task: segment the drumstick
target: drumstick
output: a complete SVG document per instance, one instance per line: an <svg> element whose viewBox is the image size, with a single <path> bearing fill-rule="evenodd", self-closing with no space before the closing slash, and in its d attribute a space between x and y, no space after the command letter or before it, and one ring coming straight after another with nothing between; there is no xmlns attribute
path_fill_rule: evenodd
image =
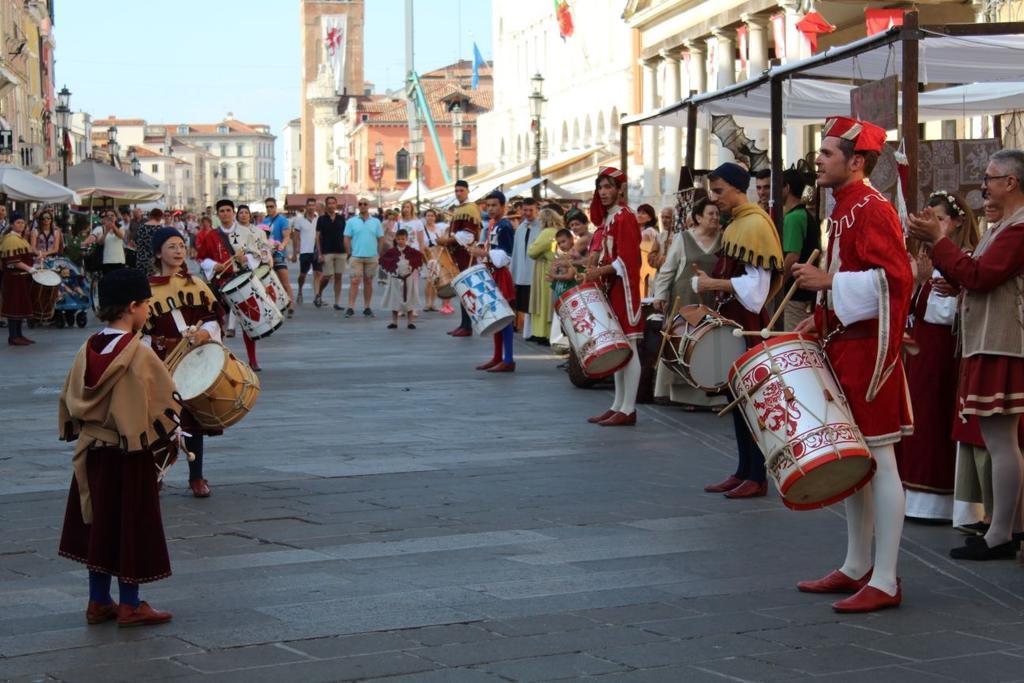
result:
<svg viewBox="0 0 1024 683"><path fill-rule="evenodd" d="M694 293L695 293L698 299L698 304L703 306L703 300L702 293L694 289ZM699 265L693 262L692 267L695 276L698 276L700 271Z"/></svg>
<svg viewBox="0 0 1024 683"><path fill-rule="evenodd" d="M733 330L734 337L755 336L766 339L770 337L781 336L791 334L791 332L779 331L770 331L767 327L759 331L748 331L737 328Z"/></svg>
<svg viewBox="0 0 1024 683"><path fill-rule="evenodd" d="M796 292L798 288L798 284L795 279L789 290L779 305L775 313L770 320L767 325L762 331L762 333L772 328L784 311L785 307ZM803 265L808 265L815 261L820 254L820 250L815 249Z"/></svg>
<svg viewBox="0 0 1024 683"><path fill-rule="evenodd" d="M664 347L671 330L671 326L680 303L680 297L677 296L673 304L670 315L670 316L664 320L668 322L668 331L666 331L664 322L661 332L662 338L655 366L657 368L662 358Z"/></svg>

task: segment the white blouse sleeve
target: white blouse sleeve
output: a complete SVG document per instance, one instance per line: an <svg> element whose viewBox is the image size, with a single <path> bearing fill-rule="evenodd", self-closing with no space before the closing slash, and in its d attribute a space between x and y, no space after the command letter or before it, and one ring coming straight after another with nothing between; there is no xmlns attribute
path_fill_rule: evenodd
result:
<svg viewBox="0 0 1024 683"><path fill-rule="evenodd" d="M771 270L760 268L746 264L744 274L730 279L736 298L744 308L753 313L759 313L764 306L769 293L771 282Z"/></svg>
<svg viewBox="0 0 1024 683"><path fill-rule="evenodd" d="M511 262L511 257L502 249L493 248L489 250L489 258L491 263L497 268L503 268L508 266Z"/></svg>
<svg viewBox="0 0 1024 683"><path fill-rule="evenodd" d="M857 322L877 318L878 314L880 291L878 277L874 270L835 273L833 277L832 290L832 304L837 317L844 326L849 326Z"/></svg>

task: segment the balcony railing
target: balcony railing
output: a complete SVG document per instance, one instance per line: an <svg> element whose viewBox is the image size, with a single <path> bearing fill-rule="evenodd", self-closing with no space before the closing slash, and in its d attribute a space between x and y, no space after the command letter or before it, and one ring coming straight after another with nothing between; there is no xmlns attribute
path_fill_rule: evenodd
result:
<svg viewBox="0 0 1024 683"><path fill-rule="evenodd" d="M43 171L46 163L45 150L41 143L23 143L19 145L18 153L18 157L21 167L31 172L36 173Z"/></svg>

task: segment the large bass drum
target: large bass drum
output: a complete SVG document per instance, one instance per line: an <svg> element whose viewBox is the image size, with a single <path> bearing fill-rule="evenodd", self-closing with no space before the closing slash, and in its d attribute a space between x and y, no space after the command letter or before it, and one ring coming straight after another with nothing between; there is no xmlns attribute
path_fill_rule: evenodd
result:
<svg viewBox="0 0 1024 683"><path fill-rule="evenodd" d="M584 283L565 292L555 303L555 309L572 347L579 358L583 372L591 378L600 378L609 376L630 362L633 351L601 289L594 283Z"/></svg>

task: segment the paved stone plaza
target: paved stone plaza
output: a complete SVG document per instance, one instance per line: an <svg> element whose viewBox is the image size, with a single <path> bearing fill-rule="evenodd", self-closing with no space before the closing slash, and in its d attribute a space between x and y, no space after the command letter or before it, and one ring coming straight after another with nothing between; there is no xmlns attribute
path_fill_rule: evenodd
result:
<svg viewBox="0 0 1024 683"><path fill-rule="evenodd" d="M1015 562L952 563L946 552L962 538L945 527L907 525L901 560L905 605L897 611L842 617L831 612L829 598L799 594L793 584L839 566L845 545L842 507L802 513L785 510L777 498L733 502L700 489L732 470L731 421L671 408L640 406L637 428L601 429L583 421L609 404L609 391L573 389L551 354L520 343L517 373L498 377L471 369L490 352L490 339L450 339L451 318L429 313L416 331L385 330L385 318L344 320L331 309L313 309L308 298L292 322L259 346L263 392L253 413L225 436L208 440L206 472L214 491L207 501L186 496L186 467L178 463L163 491L164 520L174 572L170 579L143 587L143 598L176 615L168 626L133 629L85 625L86 571L56 555L70 472L70 449L55 439L55 405L61 382L84 331L36 330L32 348L0 347L0 436L0 679L83 681L147 680L286 681L374 680L440 682L575 680L612 681L1024 681L1024 569Z"/></svg>

